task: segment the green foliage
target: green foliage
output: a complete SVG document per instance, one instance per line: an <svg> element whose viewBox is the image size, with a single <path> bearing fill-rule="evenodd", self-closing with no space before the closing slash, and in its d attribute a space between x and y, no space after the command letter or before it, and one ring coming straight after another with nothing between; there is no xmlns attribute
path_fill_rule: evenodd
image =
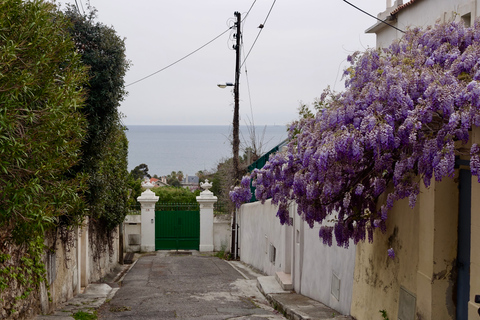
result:
<svg viewBox="0 0 480 320"><path fill-rule="evenodd" d="M126 94L124 86L124 76L129 67L125 54L125 42L116 33L114 29L96 21L96 9L90 8L90 14L84 15L80 14L75 6L69 6L64 14L73 22L70 31L76 43L78 51L82 54L82 62L90 67L89 76L88 97L83 111L88 121L88 138L85 142L83 150L85 155L84 160L88 163L91 156L94 163L96 153L105 147L107 138L116 126L119 120L118 106Z"/></svg>
<svg viewBox="0 0 480 320"><path fill-rule="evenodd" d="M10 315L18 311L16 305L18 300L25 299L45 280L45 268L41 260L44 250L45 235L62 221L67 220L78 222L82 219L84 202L79 195L86 187L84 174L71 172L71 168L79 161L81 143L85 136L86 121L80 111L84 101L83 85L87 79L87 72L75 50L74 44L66 30L68 23L57 11L52 2L11 0L0 2L0 102L0 291L1 307ZM22 292L14 297L10 292Z"/></svg>
<svg viewBox="0 0 480 320"><path fill-rule="evenodd" d="M380 314L381 312L382 318L384 320L389 320L388 315L386 310L379 310Z"/></svg>
<svg viewBox="0 0 480 320"><path fill-rule="evenodd" d="M226 247L227 246L223 245L221 246L221 250L217 252L215 252L214 256L220 259L227 260L229 260L229 254L230 253L226 252Z"/></svg>
<svg viewBox="0 0 480 320"><path fill-rule="evenodd" d="M128 143L124 130L120 126L108 136L108 143L103 151L102 157L97 164L97 170L91 173L89 193L100 196L90 201L91 215L95 218L103 220L107 229L112 229L124 220L128 206L128 176L127 165Z"/></svg>
<svg viewBox="0 0 480 320"><path fill-rule="evenodd" d="M141 195L142 191L142 187L141 186L142 180L140 179L134 179L132 175L130 174L129 174L127 183L128 185L128 197L127 204L128 206L132 206L137 204L137 198Z"/></svg>
<svg viewBox="0 0 480 320"><path fill-rule="evenodd" d="M170 175L167 176L167 184L170 186L177 187L181 187L181 182L183 179L183 175L182 171L176 172L177 171L172 171Z"/></svg>
<svg viewBox="0 0 480 320"><path fill-rule="evenodd" d="M71 315L76 320L94 320L98 319L96 312L96 310L93 314L91 313L86 312L82 311L79 311Z"/></svg>
<svg viewBox="0 0 480 320"><path fill-rule="evenodd" d="M88 94L85 107L81 109L88 121L87 136L82 145L82 157L80 165L75 170L89 175L88 184L89 188L85 196L90 209L90 215L95 223L100 221L109 231L123 220L127 210L128 188L127 154L128 150L124 127L121 123L121 117L118 108L126 93L124 87L124 77L129 65L125 55L125 43L116 33L114 29L95 21L96 13L91 7L89 15L81 15L74 6L69 6L64 14L73 23L69 30L81 55L82 62L89 67L89 77Z"/></svg>
<svg viewBox="0 0 480 320"><path fill-rule="evenodd" d="M42 256L44 248L43 238L39 237L18 248L17 253L20 253L21 258L13 257L7 254L0 254L0 259L2 262L0 265L0 293L9 288L13 290L23 292L17 296L9 294L3 296L3 305L8 314L12 314L16 312L15 307L19 300L27 299L33 291L39 288L41 283L45 281L48 289L48 283L46 283L46 272L44 263L42 261Z"/></svg>
<svg viewBox="0 0 480 320"><path fill-rule="evenodd" d="M196 190L195 192L191 192L189 189L176 187L170 187L162 187L152 188L152 190L159 198L158 203L196 203L196 196L199 196L201 190Z"/></svg>
<svg viewBox="0 0 480 320"><path fill-rule="evenodd" d="M149 178L151 177L149 173L148 172L149 170L147 165L143 163L134 168L134 169L130 171L130 176L135 180L140 179L140 180L145 178L143 177L147 177Z"/></svg>
<svg viewBox="0 0 480 320"><path fill-rule="evenodd" d="M75 51L73 43L66 32L66 22L60 17L52 19L56 14L53 4L36 1L23 2L16 0L0 2L0 76L0 110L0 191L0 230L5 231L0 234L0 246L6 241L25 243L44 235L45 231L55 225L59 216L73 216L82 208L82 201L77 192L84 189L83 176L79 174L72 174L69 170L79 159L81 142L85 136L85 121L79 110L83 103L83 93L80 86L86 81L86 71Z"/></svg>

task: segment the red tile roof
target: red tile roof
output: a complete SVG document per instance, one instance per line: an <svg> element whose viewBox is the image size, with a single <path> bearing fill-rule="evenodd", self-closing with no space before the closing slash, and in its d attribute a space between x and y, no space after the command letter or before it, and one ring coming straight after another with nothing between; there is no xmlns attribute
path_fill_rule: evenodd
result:
<svg viewBox="0 0 480 320"><path fill-rule="evenodd" d="M392 16L396 14L400 11L409 6L415 3L416 2L421 1L419 0L410 0L409 2L405 3L404 4L399 6L389 14L392 15Z"/></svg>

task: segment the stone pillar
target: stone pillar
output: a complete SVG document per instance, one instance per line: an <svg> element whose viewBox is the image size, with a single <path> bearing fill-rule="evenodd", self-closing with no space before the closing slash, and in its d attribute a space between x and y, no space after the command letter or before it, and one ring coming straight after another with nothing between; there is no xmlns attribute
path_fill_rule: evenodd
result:
<svg viewBox="0 0 480 320"><path fill-rule="evenodd" d="M199 194L201 195L196 197L197 201L200 205L200 239L199 252L211 252L214 250L213 231L213 206L217 199L209 189L213 186L207 179L204 183L200 183L200 185L204 190Z"/></svg>
<svg viewBox="0 0 480 320"><path fill-rule="evenodd" d="M140 250L143 252L151 252L155 251L155 205L159 198L149 189L153 188L153 184L147 179L142 183L142 187L146 189L137 200L141 205L141 243Z"/></svg>

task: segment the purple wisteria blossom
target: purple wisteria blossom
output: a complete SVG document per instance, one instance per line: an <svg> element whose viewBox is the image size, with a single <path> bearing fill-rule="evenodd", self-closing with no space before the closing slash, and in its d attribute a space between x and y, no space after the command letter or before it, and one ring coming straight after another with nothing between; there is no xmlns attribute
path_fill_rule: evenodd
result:
<svg viewBox="0 0 480 320"><path fill-rule="evenodd" d="M416 28L407 31L405 35L386 49L353 54L347 58L351 65L346 71L346 90L338 94L326 90L316 105L318 111L315 116L303 116L289 126L289 143L286 151L273 155L263 169L254 171L250 176L256 189L256 198L263 202L270 197L279 207L278 215L282 223L288 223L287 206L294 201L298 204L298 213L311 227L316 222L322 225L318 236L330 246L334 235L338 246L348 247L350 241L372 241L374 229L378 228L385 232L389 211L397 200L408 198L410 206L414 207L420 190L418 176L428 188L433 178L437 181L454 176L455 158L462 155L471 157L471 173L480 177L480 147L474 143L469 150L467 144L472 126L480 126L480 24L478 20L471 28L459 23L440 24L423 30ZM249 199L250 188L243 184L231 192L231 198L238 206ZM334 226L325 226L324 221L329 214L335 216ZM389 249L388 254L392 259L395 255L393 249ZM385 201L378 204L380 195Z"/></svg>
<svg viewBox="0 0 480 320"><path fill-rule="evenodd" d="M387 253L389 257L393 260L395 257L395 253L393 249L394 248L391 248L387 250Z"/></svg>
<svg viewBox="0 0 480 320"><path fill-rule="evenodd" d="M248 202L251 198L252 196L250 188L250 177L248 176L244 176L241 181L241 182L240 186L236 186L229 194L231 201L235 203L236 207L238 208L240 207L242 203Z"/></svg>

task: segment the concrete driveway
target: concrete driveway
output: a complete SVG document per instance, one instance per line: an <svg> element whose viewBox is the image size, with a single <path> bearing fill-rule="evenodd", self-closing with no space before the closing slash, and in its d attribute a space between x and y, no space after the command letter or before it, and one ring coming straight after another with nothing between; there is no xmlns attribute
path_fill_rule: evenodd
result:
<svg viewBox="0 0 480 320"><path fill-rule="evenodd" d="M103 305L98 311L98 319L252 319L285 319L269 306L267 302L256 286L256 280L257 274L247 268L241 268L240 263L233 264L215 257L205 256L195 252L191 255L172 254L168 252L159 251L151 255L139 258L123 280L120 288L112 299Z"/></svg>

